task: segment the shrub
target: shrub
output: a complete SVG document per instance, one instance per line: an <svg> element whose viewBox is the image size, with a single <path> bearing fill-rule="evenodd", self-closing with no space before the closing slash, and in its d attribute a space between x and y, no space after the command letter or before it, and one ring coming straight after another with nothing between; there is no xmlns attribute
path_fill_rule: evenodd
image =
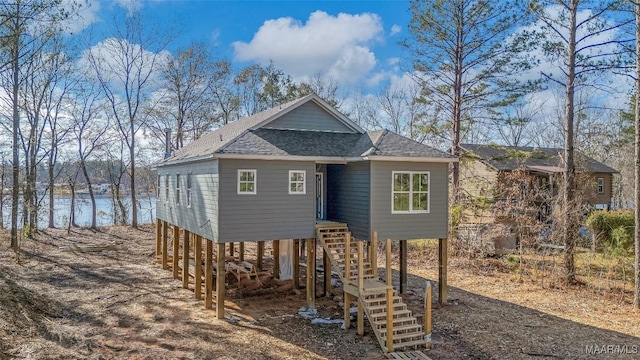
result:
<svg viewBox="0 0 640 360"><path fill-rule="evenodd" d="M635 225L633 213L629 211L614 211L610 212L604 211L593 211L586 220L586 227L593 235L596 249L599 244L605 244L610 250L625 251L630 251L633 245L633 234Z"/></svg>

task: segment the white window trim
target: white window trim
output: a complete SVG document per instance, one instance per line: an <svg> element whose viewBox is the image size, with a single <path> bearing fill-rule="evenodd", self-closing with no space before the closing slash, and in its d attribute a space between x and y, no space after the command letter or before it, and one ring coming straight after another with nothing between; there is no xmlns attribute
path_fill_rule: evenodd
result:
<svg viewBox="0 0 640 360"><path fill-rule="evenodd" d="M293 195L302 195L306 194L306 180L307 178L306 174L306 170L289 170L288 185L288 194ZM292 191L291 188L292 182L291 178L294 173L301 173L303 174L303 178L302 185L303 183L303 188L302 192ZM296 181L297 184L300 181Z"/></svg>
<svg viewBox="0 0 640 360"><path fill-rule="evenodd" d="M257 194L257 170L255 169L238 169L237 174L237 194L240 195L252 195ZM254 188L253 192L249 192L247 191L241 192L240 189L240 176L242 172L252 172L254 176Z"/></svg>
<svg viewBox="0 0 640 360"><path fill-rule="evenodd" d="M430 171L392 171L391 186L391 214L421 214L430 213L431 208L430 204L431 184L430 186L431 178ZM394 210L394 187L395 175L396 173L406 174L410 175L409 202L409 211L402 211ZM413 181L412 179L414 174L427 174L428 178L427 204L428 210L413 210Z"/></svg>
<svg viewBox="0 0 640 360"><path fill-rule="evenodd" d="M596 190L597 194L604 194L605 192L605 182L603 177L597 177L596 179L597 183L596 186ZM602 182L602 185L600 185L600 182ZM600 191L600 188L602 188L602 191Z"/></svg>

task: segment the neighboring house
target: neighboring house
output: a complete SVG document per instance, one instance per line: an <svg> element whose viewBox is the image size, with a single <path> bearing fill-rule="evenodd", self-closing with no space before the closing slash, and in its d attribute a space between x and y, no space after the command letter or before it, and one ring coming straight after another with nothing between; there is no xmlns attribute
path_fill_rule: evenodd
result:
<svg viewBox="0 0 640 360"><path fill-rule="evenodd" d="M471 199L484 199L490 202L499 196L495 191L499 183L504 180L504 174L519 169L523 169L529 173L537 184L547 189L551 198L556 197L562 181L563 172L562 161L563 148L516 147L493 145L462 144L462 152L460 169L461 189ZM618 172L614 169L585 155L576 152L576 167L584 200L590 207L609 210L612 198L612 175ZM553 204L540 204L550 206Z"/></svg>
<svg viewBox="0 0 640 360"><path fill-rule="evenodd" d="M542 221L549 220L557 199L563 179L563 169L562 162L563 148L516 147L493 145L461 144L462 150L460 160L460 188L466 198L458 233L458 237L473 246L489 253L507 253L516 248L518 239L514 232L514 220L500 215L502 208L515 200L505 198L505 194L500 192L500 188L510 188L512 192L514 184L508 181L518 181L516 189L518 196L526 194L533 196L534 208L518 209L528 211ZM576 173L580 195L588 208L610 209L612 197L612 177L616 170L589 157L576 153ZM507 175L517 170L524 170L529 176L525 179L513 179Z"/></svg>
<svg viewBox="0 0 640 360"><path fill-rule="evenodd" d="M440 239L441 265L440 301L446 300L446 239L448 235L448 192L449 164L458 160L448 154L386 130L367 132L316 95L309 95L228 124L187 145L157 164L159 195L157 202L158 228L168 223L217 244L219 252L223 243L307 239L314 243L317 233L317 225L332 221L346 225L357 240L371 240L375 231L380 239L402 240L417 239ZM307 301L313 301L314 287L307 287ZM406 278L406 256L402 268ZM158 243L166 242L166 229L165 233ZM308 263L307 269L315 269L314 263Z"/></svg>

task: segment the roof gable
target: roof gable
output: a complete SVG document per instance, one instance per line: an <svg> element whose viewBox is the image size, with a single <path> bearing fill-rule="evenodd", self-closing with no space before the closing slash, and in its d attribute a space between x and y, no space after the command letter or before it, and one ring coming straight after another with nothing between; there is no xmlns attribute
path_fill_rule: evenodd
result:
<svg viewBox="0 0 640 360"><path fill-rule="evenodd" d="M288 112L277 117L271 121L258 127L265 129L292 130L337 132L344 133L355 133L359 132L354 127L350 126L334 114L325 110L317 103L313 101L304 103Z"/></svg>

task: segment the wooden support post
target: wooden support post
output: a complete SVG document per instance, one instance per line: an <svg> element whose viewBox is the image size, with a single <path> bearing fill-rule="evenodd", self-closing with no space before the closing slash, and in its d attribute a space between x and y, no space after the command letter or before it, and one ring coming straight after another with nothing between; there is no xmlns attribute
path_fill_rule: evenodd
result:
<svg viewBox="0 0 640 360"><path fill-rule="evenodd" d="M195 254L195 298L200 300L202 296L202 241L202 237L198 235L195 235L195 246L194 250Z"/></svg>
<svg viewBox="0 0 640 360"><path fill-rule="evenodd" d="M239 245L239 261L244 261L245 250L245 246L244 242L240 242Z"/></svg>
<svg viewBox="0 0 640 360"><path fill-rule="evenodd" d="M387 239L386 242L386 284L391 287L393 286L392 282L392 278L391 257L391 239Z"/></svg>
<svg viewBox="0 0 640 360"><path fill-rule="evenodd" d="M359 298L357 301L357 310L358 308L357 317L357 331L358 335L363 336L364 334L364 310L362 301Z"/></svg>
<svg viewBox="0 0 640 360"><path fill-rule="evenodd" d="M345 329L349 329L351 325L350 320L350 314L351 298L351 294L344 292L344 323Z"/></svg>
<svg viewBox="0 0 640 360"><path fill-rule="evenodd" d="M164 270L168 269L168 224L166 221L162 221L162 267Z"/></svg>
<svg viewBox="0 0 640 360"><path fill-rule="evenodd" d="M440 305L443 305L447 303L448 290L447 279L447 246L448 238L440 238L439 241L439 269L438 278L439 282L438 293L438 300Z"/></svg>
<svg viewBox="0 0 640 360"><path fill-rule="evenodd" d="M299 289L300 285L299 283L300 279L300 256L299 252L300 240L298 239L294 239L293 242L293 260L292 258L293 264L293 288L295 289Z"/></svg>
<svg viewBox="0 0 640 360"><path fill-rule="evenodd" d="M223 319L225 312L224 308L225 290L225 270L224 247L224 243L218 243L218 254L220 254L217 259L217 267L216 271L217 275L216 290L216 315L218 319Z"/></svg>
<svg viewBox="0 0 640 360"><path fill-rule="evenodd" d="M182 278L183 282L183 288L188 289L189 287L189 273L190 251L190 241L191 233L185 229L183 236L184 240L183 245Z"/></svg>
<svg viewBox="0 0 640 360"><path fill-rule="evenodd" d="M315 308L315 303L316 289L315 285L316 267L316 251L315 238L310 238L306 240L307 254L307 308Z"/></svg>
<svg viewBox="0 0 640 360"><path fill-rule="evenodd" d="M161 221L160 219L156 219L156 252L157 260L161 260L159 258L162 253L162 248L161 239L162 231L161 227L162 227Z"/></svg>
<svg viewBox="0 0 640 360"><path fill-rule="evenodd" d="M429 349L431 348L432 318L431 314L432 300L432 286L430 281L426 281L425 298L425 311L424 309L425 328L426 348Z"/></svg>
<svg viewBox="0 0 640 360"><path fill-rule="evenodd" d="M375 277L374 279L377 280L378 278L378 267L377 262L378 246L377 231L373 231L372 239L370 245L370 260L373 272Z"/></svg>
<svg viewBox="0 0 640 360"><path fill-rule="evenodd" d="M331 260L329 254L323 248L323 266L325 271L324 272L324 296L327 297L331 295Z"/></svg>
<svg viewBox="0 0 640 360"><path fill-rule="evenodd" d="M274 240L272 241L273 263L273 274L274 278L279 279L280 277L280 273L279 252L280 254L279 247L280 243L279 240Z"/></svg>
<svg viewBox="0 0 640 360"><path fill-rule="evenodd" d="M213 281L212 277L213 273L213 258L212 254L213 250L213 243L210 239L205 239L206 244L205 257L205 309L212 309L212 290ZM224 257L224 250L222 253L218 252L217 257ZM217 274L217 277L223 276L224 278L224 273L220 274Z"/></svg>
<svg viewBox="0 0 640 360"><path fill-rule="evenodd" d="M386 330L387 330L386 337L387 352L394 352L393 341L393 289L388 287L386 297L387 307L386 312L387 316L386 321L387 319Z"/></svg>
<svg viewBox="0 0 640 360"><path fill-rule="evenodd" d="M407 287L408 283L407 278L407 259L408 253L407 244L407 240L400 240L400 279L400 284L399 291L402 295L408 290Z"/></svg>
<svg viewBox="0 0 640 360"><path fill-rule="evenodd" d="M233 242L230 242L229 245L229 256L233 258L234 256L235 258L235 247ZM223 252L224 254L224 251Z"/></svg>
<svg viewBox="0 0 640 360"><path fill-rule="evenodd" d="M348 231L345 235L345 260L344 277L347 282L350 282L351 278L351 243L350 245L351 239L351 235Z"/></svg>
<svg viewBox="0 0 640 360"><path fill-rule="evenodd" d="M174 279L179 279L179 254L180 236L179 231L180 233L180 228L174 224L173 229L173 257L172 261L173 271L173 275Z"/></svg>
<svg viewBox="0 0 640 360"><path fill-rule="evenodd" d="M257 255L256 264L258 272L263 270L264 245L264 241L258 241L257 246Z"/></svg>

